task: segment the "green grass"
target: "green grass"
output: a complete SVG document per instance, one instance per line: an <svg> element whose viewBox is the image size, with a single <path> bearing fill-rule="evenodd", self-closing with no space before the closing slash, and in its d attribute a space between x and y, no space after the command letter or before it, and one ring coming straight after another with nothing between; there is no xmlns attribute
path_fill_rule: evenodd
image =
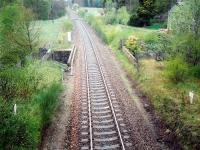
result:
<svg viewBox="0 0 200 150"><path fill-rule="evenodd" d="M85 7L83 8L89 12L87 13L89 13L95 16L100 16L103 11L103 9L101 8L95 8Z"/></svg>
<svg viewBox="0 0 200 150"><path fill-rule="evenodd" d="M37 20L36 25L39 29L40 33L40 46L42 47L50 45L50 47L54 50L62 49L66 49L70 47L70 43L67 40L67 33L65 25L69 22L69 18L66 16L65 16L55 20L38 21Z"/></svg>
<svg viewBox="0 0 200 150"><path fill-rule="evenodd" d="M38 84L38 88L42 88L52 84L53 83L57 83L61 81L61 69L58 64L52 61L45 61L41 63L40 61L34 61L34 62L29 64L28 67L29 72L30 70L31 72L33 69L37 76L40 76L40 80Z"/></svg>
<svg viewBox="0 0 200 150"><path fill-rule="evenodd" d="M6 76L5 80L9 79L8 80L7 85L7 89L14 88L14 91L8 92L11 90L7 90L7 94L11 94L10 95L9 99L4 99L5 95L0 95L0 119L1 117L0 126L0 149L24 149L22 150L36 149L40 143L43 129L49 124L56 110L59 103L59 96L62 89L61 82L61 68L56 64L52 62L46 62L34 61L25 66L25 68L16 68L16 70L12 69L5 72L10 76ZM17 114L14 116L13 109L14 104L17 104ZM0 72L1 77L5 77L4 73ZM10 70L13 73L9 73Z"/></svg>
<svg viewBox="0 0 200 150"><path fill-rule="evenodd" d="M163 23L155 23L150 26L145 27L148 29L152 29L157 30L163 28Z"/></svg>

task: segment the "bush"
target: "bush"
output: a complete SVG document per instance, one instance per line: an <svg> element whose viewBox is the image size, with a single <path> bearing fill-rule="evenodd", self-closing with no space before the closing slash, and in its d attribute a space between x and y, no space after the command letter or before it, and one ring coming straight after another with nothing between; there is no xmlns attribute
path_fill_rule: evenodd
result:
<svg viewBox="0 0 200 150"><path fill-rule="evenodd" d="M191 33L185 34L181 33L183 34L180 34L176 35L173 41L173 55L177 55L181 53L182 55L188 63L194 66L198 64L200 64L200 38L198 37L197 37Z"/></svg>
<svg viewBox="0 0 200 150"><path fill-rule="evenodd" d="M71 21L69 20L68 20L64 22L64 27L63 27L65 32L73 31L72 30L73 26Z"/></svg>
<svg viewBox="0 0 200 150"><path fill-rule="evenodd" d="M56 109L58 105L58 98L61 91L60 78L61 80L61 74L60 70L58 66L50 62L45 62L41 63L38 61L32 62L23 68L11 68L0 70L0 134L0 149L37 149L39 143L42 135L41 131L51 120ZM13 107L16 102L17 106L17 115L13 115Z"/></svg>
<svg viewBox="0 0 200 150"><path fill-rule="evenodd" d="M167 76L172 82L178 84L176 83L183 82L187 79L188 73L189 71L188 66L186 62L184 62L182 58L177 57L177 58L174 59L169 61L167 64L166 70L166 74Z"/></svg>
<svg viewBox="0 0 200 150"><path fill-rule="evenodd" d="M133 13L130 17L128 24L128 25L133 26L141 27L142 25L142 24L136 13Z"/></svg>
<svg viewBox="0 0 200 150"><path fill-rule="evenodd" d="M4 101L0 100L0 115L1 119L0 124L0 149L32 149L36 148L39 142L40 138L40 125L39 120L36 119L36 116L32 115L30 115L30 112L25 112L27 113L20 112L15 115L13 113L13 105Z"/></svg>
<svg viewBox="0 0 200 150"><path fill-rule="evenodd" d="M193 76L199 79L200 79L200 64L199 64L195 66L191 69L191 71Z"/></svg>
<svg viewBox="0 0 200 150"><path fill-rule="evenodd" d="M54 113L55 113L55 111L58 105L58 99L61 89L62 89L60 84L53 84L52 86L48 88L43 90L39 93L38 94L35 99L36 99L36 100L40 105L41 113L42 123L44 126L50 122Z"/></svg>
<svg viewBox="0 0 200 150"><path fill-rule="evenodd" d="M121 8L117 10L117 21L118 23L123 25L127 25L128 22L130 18L130 16L126 8L127 7L121 7Z"/></svg>
<svg viewBox="0 0 200 150"><path fill-rule="evenodd" d="M93 15L88 15L86 18L86 19L90 25L94 28L98 35L102 38L105 43L108 43L108 40L106 34L103 30L105 25L101 19L100 18L96 19Z"/></svg>
<svg viewBox="0 0 200 150"><path fill-rule="evenodd" d="M29 71L25 68L21 69L17 68L9 68L11 69L6 69L2 71L0 71L0 82L1 84L0 89L0 93L3 98L7 100L15 98L19 98L25 99L29 97L36 91L38 82L39 82L39 78L36 74L31 71Z"/></svg>
<svg viewBox="0 0 200 150"><path fill-rule="evenodd" d="M113 27L107 28L106 29L104 32L106 33L107 41L109 44L112 43L113 40L118 36L119 36L119 35L122 31L122 29L118 26L114 27L116 26L111 26ZM121 38L123 37L118 37Z"/></svg>
<svg viewBox="0 0 200 150"><path fill-rule="evenodd" d="M137 57L138 54L140 49L138 40L135 36L131 35L133 36L130 36L126 42L126 47L132 52L135 57Z"/></svg>
<svg viewBox="0 0 200 150"><path fill-rule="evenodd" d="M87 12L87 10L85 9L79 9L78 14L83 18L86 16Z"/></svg>
<svg viewBox="0 0 200 150"><path fill-rule="evenodd" d="M51 8L52 6L51 10L52 8L51 12L52 16L52 19L55 19L65 15L66 11L66 2L63 0L53 0L52 4Z"/></svg>
<svg viewBox="0 0 200 150"><path fill-rule="evenodd" d="M114 8L111 9L111 10L106 13L105 18L105 23L108 24L117 24L118 22L118 20L116 16L117 16L117 10Z"/></svg>
<svg viewBox="0 0 200 150"><path fill-rule="evenodd" d="M54 84L49 87L40 91L39 93L27 102L23 102L19 100L17 101L16 102L18 107L16 116L15 114L14 116L13 109L14 102L9 102L1 100L0 101L0 119L1 117L0 126L0 149L35 149L37 148L41 138L42 134L42 130L51 120L56 109L58 105L58 100L59 94L61 90L61 85L59 84Z"/></svg>
<svg viewBox="0 0 200 150"><path fill-rule="evenodd" d="M130 16L126 8L127 7L122 7L118 9L117 9L113 6L106 9L105 19L105 23L108 24L118 24L127 25L128 22L130 18Z"/></svg>
<svg viewBox="0 0 200 150"><path fill-rule="evenodd" d="M151 33L147 35L144 40L145 44L145 49L146 47L147 51L152 52L156 54L156 56L159 56L162 60L168 56L171 52L172 46L171 36L169 34L163 33Z"/></svg>

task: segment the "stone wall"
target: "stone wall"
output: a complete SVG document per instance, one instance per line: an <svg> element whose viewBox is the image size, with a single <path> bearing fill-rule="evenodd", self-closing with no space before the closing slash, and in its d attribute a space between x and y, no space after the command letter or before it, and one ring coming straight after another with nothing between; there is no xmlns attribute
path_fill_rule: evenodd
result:
<svg viewBox="0 0 200 150"><path fill-rule="evenodd" d="M48 50L45 48L39 48L39 53L33 55L35 59L36 58L43 59L45 55L45 60L53 60L57 61L61 63L67 64L71 51L55 51L47 54Z"/></svg>
<svg viewBox="0 0 200 150"><path fill-rule="evenodd" d="M67 64L68 59L70 55L70 51L55 51L53 54L52 59L61 63Z"/></svg>

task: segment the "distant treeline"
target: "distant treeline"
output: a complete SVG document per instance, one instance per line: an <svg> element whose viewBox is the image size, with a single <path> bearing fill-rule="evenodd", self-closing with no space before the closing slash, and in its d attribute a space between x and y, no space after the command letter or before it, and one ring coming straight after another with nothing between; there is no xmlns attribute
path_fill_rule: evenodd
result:
<svg viewBox="0 0 200 150"><path fill-rule="evenodd" d="M72 3L76 3L82 6L89 7L103 7L103 2L105 1L101 0L72 0Z"/></svg>
<svg viewBox="0 0 200 150"><path fill-rule="evenodd" d="M11 3L18 3L23 5L27 8L31 9L36 15L38 19L45 20L50 19L54 19L62 16L66 14L65 13L66 1L64 0L0 0L0 8Z"/></svg>
<svg viewBox="0 0 200 150"><path fill-rule="evenodd" d="M130 22L129 20L129 25L138 26L148 26L152 24L152 22L162 22L167 20L167 16L168 12L178 1L179 0L162 0L162 3L161 0L103 0L103 4L104 8L108 3L114 3L116 8L118 9L124 6L125 6L131 15Z"/></svg>

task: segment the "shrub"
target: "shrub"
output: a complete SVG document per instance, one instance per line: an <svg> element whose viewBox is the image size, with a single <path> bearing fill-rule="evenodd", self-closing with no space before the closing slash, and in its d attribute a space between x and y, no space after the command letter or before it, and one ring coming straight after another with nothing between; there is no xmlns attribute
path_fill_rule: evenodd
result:
<svg viewBox="0 0 200 150"><path fill-rule="evenodd" d="M27 113L20 112L15 115L13 113L13 105L4 101L0 101L0 115L1 119L0 124L0 149L35 149L39 142L40 138L40 125L39 120L36 119L36 116L32 115L30 115L30 112L25 112Z"/></svg>
<svg viewBox="0 0 200 150"><path fill-rule="evenodd" d="M122 31L123 30L119 27L117 26L115 27L113 26L109 28L106 28L106 32L105 30L107 38L107 42L110 43L118 36L119 36L119 35Z"/></svg>
<svg viewBox="0 0 200 150"><path fill-rule="evenodd" d="M85 9L79 9L78 14L83 18L86 16L87 12L87 10Z"/></svg>
<svg viewBox="0 0 200 150"><path fill-rule="evenodd" d="M37 88L37 85L39 81L39 77L34 73L31 71L29 71L25 68L21 69L17 68L16 69L12 68L10 69L6 69L2 71L0 71L0 82L1 84L0 89L0 93L2 97L8 100L14 98L21 97L19 98L25 99L29 97L34 93Z"/></svg>
<svg viewBox="0 0 200 150"><path fill-rule="evenodd" d="M104 27L105 25L101 19L100 18L96 19L93 15L88 15L86 18L86 19L90 25L94 28L98 35L102 38L105 43L108 43L107 37L105 32L102 30L106 27Z"/></svg>
<svg viewBox="0 0 200 150"><path fill-rule="evenodd" d="M118 22L118 20L116 16L117 14L117 10L114 8L111 9L111 10L106 13L105 18L105 23L108 24L117 24Z"/></svg>
<svg viewBox="0 0 200 150"><path fill-rule="evenodd" d="M139 52L140 48L139 45L138 40L135 36L131 35L133 36L130 36L126 42L126 46L130 51L131 49L131 51L135 57L136 57Z"/></svg>
<svg viewBox="0 0 200 150"><path fill-rule="evenodd" d="M132 13L129 20L128 25L133 26L142 26L141 22L136 13Z"/></svg>
<svg viewBox="0 0 200 150"><path fill-rule="evenodd" d="M61 91L61 85L59 84L54 84L49 87L42 90L27 102L21 102L20 100L16 101L18 107L16 116L13 113L13 105L14 103L9 101L9 102L1 100L0 98L0 119L1 117L0 126L0 149L35 149L37 148L40 141L42 135L41 132L42 130L51 120L59 103L58 99L60 91Z"/></svg>
<svg viewBox="0 0 200 150"><path fill-rule="evenodd" d="M187 79L187 76L189 71L188 66L186 62L184 62L182 58L177 57L177 58L174 59L169 61L167 64L166 70L166 74L167 76L172 82L178 84L176 83L183 82Z"/></svg>
<svg viewBox="0 0 200 150"><path fill-rule="evenodd" d="M191 71L193 76L199 79L200 79L200 64L199 64L195 66L191 69Z"/></svg>
<svg viewBox="0 0 200 150"><path fill-rule="evenodd" d="M39 143L41 138L41 134L42 128L50 122L56 109L58 105L58 98L61 91L61 87L60 82L61 76L59 67L50 62L45 62L41 63L39 62L32 62L23 68L11 68L0 70L0 134L0 149L37 149ZM17 113L15 116L13 113L13 107L16 102L17 106Z"/></svg>
<svg viewBox="0 0 200 150"><path fill-rule="evenodd" d="M71 21L69 20L68 20L64 22L64 31L69 32L67 31L72 31L73 26Z"/></svg>
<svg viewBox="0 0 200 150"><path fill-rule="evenodd" d="M41 112L42 123L44 126L49 123L52 118L53 114L54 114L56 109L58 105L58 99L61 89L62 89L60 84L53 84L52 86L47 88L47 89L42 90L36 97L36 101L40 104L40 108Z"/></svg>
<svg viewBox="0 0 200 150"><path fill-rule="evenodd" d="M115 4L110 1L111 2L107 2L106 8L105 13L106 11L105 18L105 23L108 24L120 24L127 25L128 22L130 18L130 16L126 8L127 7L122 7L118 9L117 10Z"/></svg>
<svg viewBox="0 0 200 150"><path fill-rule="evenodd" d="M117 14L117 22L120 24L127 25L128 22L130 18L130 16L126 8L127 7L120 7L122 8L118 9Z"/></svg>
<svg viewBox="0 0 200 150"><path fill-rule="evenodd" d="M168 56L171 52L172 46L171 36L169 34L163 33L151 33L147 35L144 40L145 44L145 46L147 50L148 51L152 52L156 54L156 56L158 56L163 59Z"/></svg>
<svg viewBox="0 0 200 150"><path fill-rule="evenodd" d="M180 34L176 35L173 41L173 49L174 55L180 54L181 53L182 55L188 63L194 65L194 66L200 63L200 38L198 37L197 37L191 33L187 33L189 34Z"/></svg>

